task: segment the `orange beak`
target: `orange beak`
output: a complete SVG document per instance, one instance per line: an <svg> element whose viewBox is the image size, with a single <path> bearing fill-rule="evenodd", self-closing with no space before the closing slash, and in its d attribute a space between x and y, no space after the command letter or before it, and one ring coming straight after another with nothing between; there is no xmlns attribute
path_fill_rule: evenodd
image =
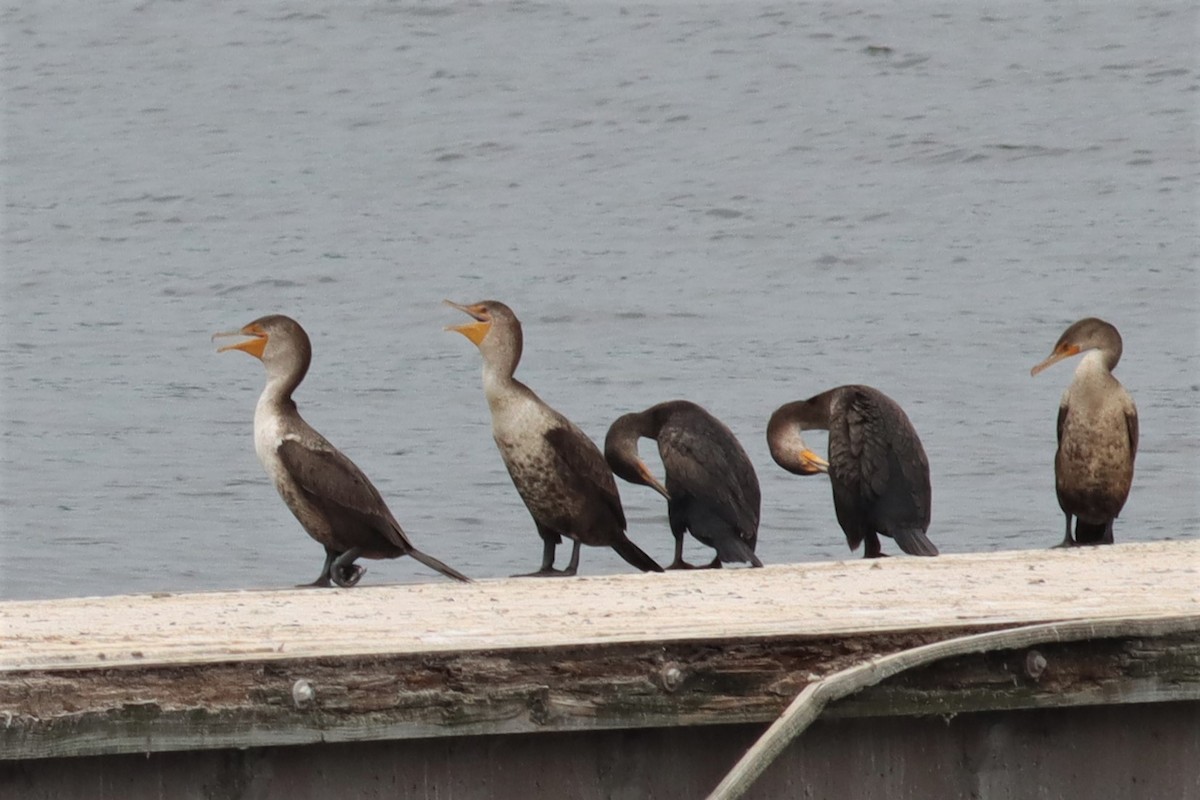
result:
<svg viewBox="0 0 1200 800"><path fill-rule="evenodd" d="M248 336L253 338L233 344L220 347L217 352L219 353L231 350L241 350L261 360L269 337L265 330L255 325L247 325L237 331L221 332L213 334L212 338L235 336Z"/></svg>
<svg viewBox="0 0 1200 800"><path fill-rule="evenodd" d="M445 330L458 332L462 334L478 347L491 329L492 323L487 313L486 308L481 305L471 306L461 305L445 299L444 303L473 317L477 321L453 326L446 326Z"/></svg>
<svg viewBox="0 0 1200 800"><path fill-rule="evenodd" d="M669 500L670 498L669 494L665 487L661 484L651 472L644 462L639 459L637 465L638 472L648 485L657 491L665 498Z"/></svg>
<svg viewBox="0 0 1200 800"><path fill-rule="evenodd" d="M828 461L809 449L803 449L799 455L801 472L806 475L811 475L821 473L828 473L829 464Z"/></svg>
<svg viewBox="0 0 1200 800"><path fill-rule="evenodd" d="M1050 366L1062 360L1075 355L1081 352L1081 348L1077 345L1065 345L1060 347L1046 359L1031 369L1031 376L1035 376Z"/></svg>

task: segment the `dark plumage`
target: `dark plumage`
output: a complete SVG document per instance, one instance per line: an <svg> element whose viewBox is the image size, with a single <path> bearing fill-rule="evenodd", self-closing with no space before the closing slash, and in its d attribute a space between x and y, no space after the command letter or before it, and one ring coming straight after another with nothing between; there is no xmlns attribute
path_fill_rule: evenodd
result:
<svg viewBox="0 0 1200 800"><path fill-rule="evenodd" d="M493 437L516 488L532 516L543 543L543 562L536 575L574 575L577 570L581 544L611 547L629 563L644 571L663 571L659 565L625 536L626 522L615 481L600 451L587 435L513 376L521 356L523 339L519 320L505 304L489 300L466 306L445 302L471 316L476 321L447 328L462 333L478 347L483 358L483 385L492 418ZM565 571L553 568L556 547L564 536L574 542L571 559Z"/></svg>
<svg viewBox="0 0 1200 800"><path fill-rule="evenodd" d="M785 404L775 411L769 421L767 437L773 459L784 469L804 476L827 470L831 481L836 515L852 551L865 541L864 558L883 556L877 533L892 537L906 554L935 557L939 552L926 536L931 517L931 492L928 461L918 435L902 408L879 390L863 385L840 386L804 401ZM829 432L829 457L827 463L804 445L800 431L826 428Z"/></svg>
<svg viewBox="0 0 1200 800"><path fill-rule="evenodd" d="M1112 373L1122 355L1123 345L1119 332L1111 324L1096 318L1086 318L1073 324L1062 334L1049 357L1031 370L1032 376L1061 360L1086 351L1060 403L1057 425L1058 446L1055 459L1056 492L1059 504L1066 517L1066 532L1060 547L1084 544L1111 544L1113 540L1113 522L1123 508L1131 487L1139 435L1137 408L1128 393ZM1072 537L1072 517L1076 518Z"/></svg>
<svg viewBox="0 0 1200 800"><path fill-rule="evenodd" d="M763 566L755 554L761 499L759 484L751 461L730 429L694 402L677 400L661 403L640 412L623 415L611 425L605 440L605 458L615 474L627 481L652 487L668 499L669 524L675 539L675 557L669 569L692 568L682 557L684 533L690 531L695 538L718 551L711 567L720 567L723 562L748 562L757 567ZM666 487L658 482L638 455L637 442L640 436L656 440L665 471Z"/></svg>
<svg viewBox="0 0 1200 800"><path fill-rule="evenodd" d="M312 585L352 587L366 570L353 563L359 557L379 559L409 555L442 574L460 581L470 580L446 564L414 548L382 498L361 470L301 418L291 395L303 380L311 360L311 346L307 334L297 322L283 315L269 315L256 320L237 331L217 335L244 335L252 338L218 350L242 350L260 359L266 368L268 381L257 403L254 422L255 451L279 493L305 530L326 549L326 559L320 575Z"/></svg>

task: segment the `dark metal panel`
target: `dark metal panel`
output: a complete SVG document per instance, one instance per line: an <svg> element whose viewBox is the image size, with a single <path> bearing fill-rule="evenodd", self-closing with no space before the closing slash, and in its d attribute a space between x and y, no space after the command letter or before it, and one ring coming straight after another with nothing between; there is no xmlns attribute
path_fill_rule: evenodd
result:
<svg viewBox="0 0 1200 800"><path fill-rule="evenodd" d="M222 750L0 762L0 797L27 800L364 800L407 798L426 800L659 800L704 797L761 731L761 726L737 725L365 742L243 750ZM850 718L822 721L808 731L766 772L748 796L753 800L796 798L927 800L934 798L977 798L981 800L1025 800L1063 798L1200 800L1200 702L1179 702L963 714L954 717Z"/></svg>

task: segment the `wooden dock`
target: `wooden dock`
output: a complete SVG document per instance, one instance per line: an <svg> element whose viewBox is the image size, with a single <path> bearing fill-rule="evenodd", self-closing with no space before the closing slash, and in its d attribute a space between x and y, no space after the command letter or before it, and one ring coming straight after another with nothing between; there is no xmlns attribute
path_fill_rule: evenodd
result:
<svg viewBox="0 0 1200 800"><path fill-rule="evenodd" d="M827 716L844 740L836 753L822 756L808 745L765 774L759 796L768 797L803 771L806 788L839 786L831 773L865 742L890 730L898 743L942 736L956 714L973 718L1020 709L1096 708L1115 715L1107 722L1064 716L1043 723L1081 741L1107 728L1120 732L1145 713L1191 733L1173 739L1182 772L1158 772L1148 796L1200 796L1200 540L1092 548L780 565L763 568L553 579L485 580L466 586L439 580L418 584L335 589L167 594L0 603L0 796L19 786L23 797L90 796L71 775L155 763L145 786L162 786L168 774L190 775L177 759L186 754L253 782L266 762L245 763L245 753L272 753L274 768L306 750L309 765L328 757L361 778L380 766L419 797L704 797L761 729L810 681L870 658L961 635L1040 622L1117 618L1146 621L1146 632L957 658L897 677L830 707ZM891 773L881 778L893 797L935 796L944 775L912 772L905 783ZM659 774L612 744L611 736L637 736L675 771ZM1134 759L1163 757L1164 742L1091 768L1140 770ZM503 771L504 792L481 775L458 776L454 763L487 763L494 782ZM285 780L277 793L244 796L312 797ZM611 788L633 776L641 781L626 795ZM352 751L336 750L339 742L360 742ZM551 740L512 734L556 734Z"/></svg>

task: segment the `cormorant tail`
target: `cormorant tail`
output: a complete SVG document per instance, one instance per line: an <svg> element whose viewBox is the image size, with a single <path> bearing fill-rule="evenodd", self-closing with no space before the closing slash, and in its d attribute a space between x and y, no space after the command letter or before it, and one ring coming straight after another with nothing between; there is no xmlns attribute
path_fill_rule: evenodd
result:
<svg viewBox="0 0 1200 800"><path fill-rule="evenodd" d="M757 557L748 543L736 535L720 537L717 541L716 548L721 562L730 562L749 563L755 567L763 567L762 563Z"/></svg>
<svg viewBox="0 0 1200 800"><path fill-rule="evenodd" d="M664 572L662 567L628 538L624 538L623 540L613 545L613 549L625 560L632 565L645 572Z"/></svg>
<svg viewBox="0 0 1200 800"><path fill-rule="evenodd" d="M414 548L409 550L408 554L426 566L438 572L447 577L463 582L472 582L471 579L437 559Z"/></svg>
<svg viewBox="0 0 1200 800"><path fill-rule="evenodd" d="M892 536L903 552L916 556L936 556L940 553L937 548L920 529L903 529L892 532Z"/></svg>

